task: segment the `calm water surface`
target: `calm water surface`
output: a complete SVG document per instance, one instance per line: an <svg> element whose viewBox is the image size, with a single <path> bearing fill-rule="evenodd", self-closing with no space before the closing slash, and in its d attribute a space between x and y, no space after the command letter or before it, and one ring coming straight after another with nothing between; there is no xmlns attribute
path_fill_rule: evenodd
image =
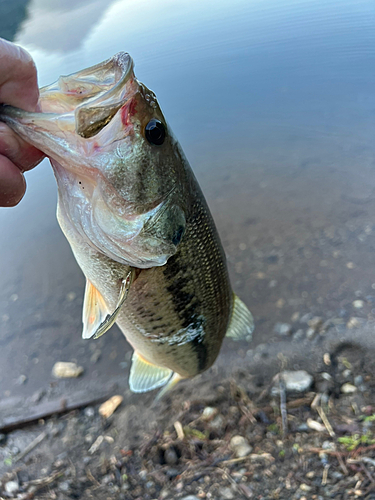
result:
<svg viewBox="0 0 375 500"><path fill-rule="evenodd" d="M259 343L280 341L273 331L276 321L291 322L292 313L309 313L326 318L372 317L375 274L375 5L373 1L270 1L184 1L95 1L21 0L12 7L0 4L0 34L29 49L38 66L40 86L51 83L61 74L67 74L99 62L124 49L134 57L137 77L156 92L165 114L185 150L210 205L225 247L234 288L250 307L257 323L253 345L240 350L239 356ZM51 368L56 360L75 360L86 368L81 381L59 382L61 391L110 378L126 381L130 353L116 328L97 342L80 340L83 277L55 220L56 188L51 169L45 161L36 170L27 174L28 192L17 209L0 209L0 397L16 398L42 388L51 391ZM363 298L364 308L354 311L352 302Z"/></svg>

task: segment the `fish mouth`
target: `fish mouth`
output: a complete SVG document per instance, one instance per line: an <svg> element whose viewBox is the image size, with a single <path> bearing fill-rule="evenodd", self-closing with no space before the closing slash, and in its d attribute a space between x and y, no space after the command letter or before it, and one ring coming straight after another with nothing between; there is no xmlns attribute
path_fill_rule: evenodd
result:
<svg viewBox="0 0 375 500"><path fill-rule="evenodd" d="M40 98L39 102L42 112L55 113L61 114L61 110L68 113L74 112L75 124L75 130L78 135L84 138L89 138L97 134L113 117L128 99L129 89L128 83L134 79L134 64L130 54L123 52L119 52L108 60L68 76L62 76L54 83L40 89Z"/></svg>
<svg viewBox="0 0 375 500"><path fill-rule="evenodd" d="M40 89L39 108L41 112L29 112L6 105L0 105L0 121L4 121L14 128L21 136L50 156L52 151L57 151L50 148L50 135L63 138L68 133L74 133L85 139L91 138L100 132L112 119L120 108L130 99L139 88L139 84L134 75L134 65L133 60L127 52L120 52L105 61L91 67L66 76L62 76L55 82ZM70 149L60 142L59 146L64 149Z"/></svg>

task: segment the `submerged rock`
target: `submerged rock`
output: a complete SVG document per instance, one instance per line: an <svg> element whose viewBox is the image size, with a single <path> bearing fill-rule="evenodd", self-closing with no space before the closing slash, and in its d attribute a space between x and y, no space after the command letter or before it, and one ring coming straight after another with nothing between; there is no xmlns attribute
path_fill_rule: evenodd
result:
<svg viewBox="0 0 375 500"><path fill-rule="evenodd" d="M312 376L304 370L299 370L295 371L285 371L281 373L285 384L285 388L287 392L304 392L308 390L312 385L314 380Z"/></svg>

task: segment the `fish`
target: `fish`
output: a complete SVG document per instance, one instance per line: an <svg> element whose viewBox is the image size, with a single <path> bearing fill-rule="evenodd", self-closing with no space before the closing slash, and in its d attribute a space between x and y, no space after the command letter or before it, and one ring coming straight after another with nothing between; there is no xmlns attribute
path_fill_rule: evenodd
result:
<svg viewBox="0 0 375 500"><path fill-rule="evenodd" d="M225 336L237 339L250 339L254 328L253 318L248 308L233 292L229 278L225 254L213 219L201 189L180 145L165 118L155 94L135 77L133 59L125 52L121 52L103 62L67 76L61 76L56 82L40 89L39 112L30 112L4 105L0 107L0 118L25 140L43 152L50 160L58 187L57 220L86 279L82 317L84 339L99 338L116 322L134 351L129 376L129 385L132 392L145 392L159 388L165 393L180 380L194 377L210 368L216 360Z"/></svg>

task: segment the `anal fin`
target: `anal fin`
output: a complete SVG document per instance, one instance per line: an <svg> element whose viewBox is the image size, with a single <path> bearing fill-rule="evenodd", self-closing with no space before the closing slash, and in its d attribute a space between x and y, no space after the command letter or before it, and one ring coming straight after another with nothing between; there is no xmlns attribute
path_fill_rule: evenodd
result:
<svg viewBox="0 0 375 500"><path fill-rule="evenodd" d="M129 381L129 385L132 392L140 393L150 391L166 384L170 379L173 373L171 369L160 367L151 363L146 360L135 351L134 350L130 372Z"/></svg>
<svg viewBox="0 0 375 500"><path fill-rule="evenodd" d="M253 317L251 313L245 304L234 293L234 301L231 319L229 325L226 336L237 340L245 339L250 340L252 333L254 329L254 322Z"/></svg>
<svg viewBox="0 0 375 500"><path fill-rule="evenodd" d="M82 338L85 339L89 339L94 335L109 313L108 309L102 296L100 293L88 279L86 279L86 284L83 307L82 318L83 325Z"/></svg>

